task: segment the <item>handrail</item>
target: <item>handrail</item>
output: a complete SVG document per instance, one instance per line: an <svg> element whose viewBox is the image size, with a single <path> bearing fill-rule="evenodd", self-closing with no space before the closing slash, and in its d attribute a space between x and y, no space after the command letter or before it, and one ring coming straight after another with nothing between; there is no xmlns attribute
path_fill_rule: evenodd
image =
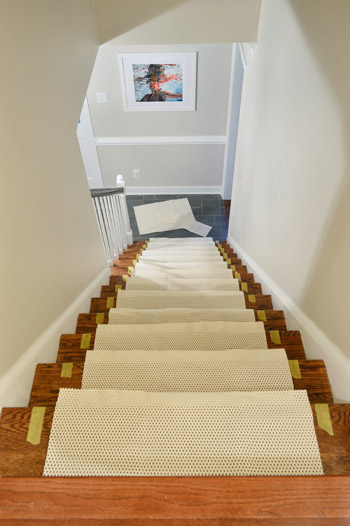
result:
<svg viewBox="0 0 350 526"><path fill-rule="evenodd" d="M90 189L91 197L99 197L105 195L119 194L123 194L124 193L124 189L122 187L119 187L115 188L108 188L94 189Z"/></svg>
<svg viewBox="0 0 350 526"><path fill-rule="evenodd" d="M124 180L122 176L118 175L116 188L111 188L91 189L90 191L94 204L97 219L104 248L109 267L113 265L113 260L119 259L119 256L127 246L133 243L132 233L126 201Z"/></svg>

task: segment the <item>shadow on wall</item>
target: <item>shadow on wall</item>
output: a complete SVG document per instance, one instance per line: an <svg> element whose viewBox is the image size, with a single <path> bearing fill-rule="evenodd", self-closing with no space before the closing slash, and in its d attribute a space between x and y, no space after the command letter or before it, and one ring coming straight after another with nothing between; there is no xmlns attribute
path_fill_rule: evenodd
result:
<svg viewBox="0 0 350 526"><path fill-rule="evenodd" d="M168 11L182 4L186 3L191 0L162 0L161 2L153 0L133 0L133 2L117 2L114 0L95 0L97 24L100 40L100 45L127 32Z"/></svg>
<svg viewBox="0 0 350 526"><path fill-rule="evenodd" d="M342 161L344 168L341 180L338 173L339 185L328 220L318 246L301 302L301 308L307 313L313 310L315 322L331 335L334 342L349 355L348 344L344 337L345 314L350 312L350 295L348 275L348 267L350 260L350 182L350 98L350 71L347 52L350 42L348 23L350 16L350 2L346 0L336 0L332 3L327 0L320 0L308 2L304 0L288 0L294 12L304 36L317 62L339 108L339 119L343 127L343 157ZM332 151L324 153L332 155ZM328 309L324 308L326 303Z"/></svg>

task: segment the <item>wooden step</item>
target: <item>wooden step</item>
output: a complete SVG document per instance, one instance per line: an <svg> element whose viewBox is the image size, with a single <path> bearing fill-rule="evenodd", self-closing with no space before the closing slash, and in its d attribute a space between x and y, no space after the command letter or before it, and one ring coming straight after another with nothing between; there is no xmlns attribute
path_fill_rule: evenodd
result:
<svg viewBox="0 0 350 526"><path fill-rule="evenodd" d="M338 475L350 475L350 404L330 404L328 406L332 427L330 431L334 433L332 436L329 431L322 429L319 425L317 420L315 406L313 408L315 427L323 465L325 474Z"/></svg>
<svg viewBox="0 0 350 526"><path fill-rule="evenodd" d="M122 276L124 276L122 275L111 275L109 279L109 285L114 287L117 285L125 285L125 282ZM128 275L127 271L124 275Z"/></svg>
<svg viewBox="0 0 350 526"><path fill-rule="evenodd" d="M109 290L107 287L109 286L103 286L102 289L104 293L103 298L105 295L109 291L113 293L115 292L118 285L122 285L122 289L125 289L126 283L122 276L129 276L128 271L123 274L119 275L114 275L110 277ZM262 294L262 288L260 283L249 282L245 282L241 275L240 290L248 294Z"/></svg>
<svg viewBox="0 0 350 526"><path fill-rule="evenodd" d="M281 310L255 310L254 312L256 321L263 321L266 330L287 330L286 321L285 322L284 312Z"/></svg>
<svg viewBox="0 0 350 526"><path fill-rule="evenodd" d="M57 360L58 363L69 362L79 363L84 361L86 352L86 350L92 350L93 348L95 337L95 331L91 331L90 333L78 334L65 334L61 336ZM290 359L301 360L305 359L305 355L301 336L299 331L275 331L266 331L266 336L268 344L268 348L285 348L289 360Z"/></svg>
<svg viewBox="0 0 350 526"><path fill-rule="evenodd" d="M118 292L118 290L123 289L124 291L126 284L127 283L123 280L122 279L123 283L119 283L114 285L102 285L101 290L100 297L104 297L103 298L111 296L116 297Z"/></svg>
<svg viewBox="0 0 350 526"><path fill-rule="evenodd" d="M272 300L270 295L255 294L251 295L249 294L245 294L245 299L246 307L247 309L262 310L273 310Z"/></svg>
<svg viewBox="0 0 350 526"><path fill-rule="evenodd" d="M36 369L29 405L30 406L55 406L60 388L72 388L81 389L84 365L82 363L73 365L73 363L67 364L55 363L57 364L39 364ZM297 378L293 377L294 389L306 389L308 393L310 403L333 403L331 390L324 362L320 360L295 360L291 368L292 372ZM72 370L68 370L71 376L67 377L66 365L71 365Z"/></svg>
<svg viewBox="0 0 350 526"><path fill-rule="evenodd" d="M36 368L29 404L29 406L54 406L57 400L58 394L60 388L71 388L80 389L81 387L84 366L82 363L78 364L68 363L59 364L55 363L49 364L38 364Z"/></svg>
<svg viewBox="0 0 350 526"><path fill-rule="evenodd" d="M1 413L0 426L0 476L5 477L19 476L26 477L36 477L42 475L48 444L54 410L54 407L47 407L44 414L42 428L39 423L39 433L34 433L32 436L28 435L32 413L32 407L26 408L3 408ZM27 440L28 438L33 441L39 443L33 444ZM34 419L35 411L32 418Z"/></svg>
<svg viewBox="0 0 350 526"><path fill-rule="evenodd" d="M116 307L116 297L112 297L108 298L92 298L91 300L90 309L90 313L99 313L101 312L108 313L109 309L112 308Z"/></svg>
<svg viewBox="0 0 350 526"><path fill-rule="evenodd" d="M114 285L103 285L101 288L101 292L100 297L105 298L110 296L113 297L117 297L118 291L121 287L124 290L126 287L126 282L121 279L122 283L118 283ZM257 294L261 295L261 285L254 283L240 283L240 289L246 294L256 295Z"/></svg>
<svg viewBox="0 0 350 526"><path fill-rule="evenodd" d="M250 309L259 310L273 310L272 300L270 295L265 295L257 294L251 295L245 294L245 298L246 308ZM109 311L109 308L114 308L116 305L116 300L117 292L110 295L112 296L101 298L91 298L90 313L107 312Z"/></svg>
<svg viewBox="0 0 350 526"><path fill-rule="evenodd" d="M349 526L350 477L337 476L307 477L253 477L133 477L108 477L16 478L0 478L0 491L2 498L1 516L5 525L22 526L58 526L71 524L75 526L269 526Z"/></svg>
<svg viewBox="0 0 350 526"><path fill-rule="evenodd" d="M3 408L0 423L0 475L10 477L40 476L43 470L54 408L46 407L43 427L39 445L33 445L27 442L27 437L32 408ZM350 404L325 404L329 411L332 427L333 436L320 427L316 415L315 407L313 406L315 428L324 469L325 475L350 475L350 455L349 451L350 435ZM157 477L148 478L147 484L151 484ZM135 478L131 478L130 483L131 494ZM182 477L172 478L180 483ZM222 477L222 485L226 478L230 480L230 477ZM280 477L281 483L287 477Z"/></svg>
<svg viewBox="0 0 350 526"><path fill-rule="evenodd" d="M108 312L103 312L101 313L81 313L78 317L76 329L76 333L79 334L91 332L96 330L98 324L108 324ZM263 321L266 330L285 330L287 329L283 311L263 310L265 311L254 311L256 321Z"/></svg>

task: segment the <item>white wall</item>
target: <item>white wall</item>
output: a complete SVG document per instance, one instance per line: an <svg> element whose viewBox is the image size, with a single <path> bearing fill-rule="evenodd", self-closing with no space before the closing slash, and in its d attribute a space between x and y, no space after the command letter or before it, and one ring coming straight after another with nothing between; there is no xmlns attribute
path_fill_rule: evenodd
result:
<svg viewBox="0 0 350 526"><path fill-rule="evenodd" d="M118 36L118 44L175 44L180 43L245 42L256 41L259 19L261 0L219 0L215 2L211 0L135 0L131 2L124 2L112 0L95 0L100 44Z"/></svg>
<svg viewBox="0 0 350 526"><path fill-rule="evenodd" d="M0 375L8 372L42 334L103 270L106 264L82 162L76 132L76 128L97 50L94 6L92 0L49 0L34 0L27 2L3 0L0 9L0 66L2 74L0 86L1 114L0 121L1 139L0 143L2 180L0 198L2 256L0 261L1 289L0 299L1 317Z"/></svg>
<svg viewBox="0 0 350 526"><path fill-rule="evenodd" d="M326 359L336 397L350 400L349 383L350 368L349 325L346 318L350 310L350 296L348 271L350 260L349 153L350 133L350 70L348 66L350 3L346 0L307 0L263 0L259 37L255 61L246 69L232 200L229 236L282 301L295 325L302 326L307 355Z"/></svg>
<svg viewBox="0 0 350 526"><path fill-rule="evenodd" d="M223 143L225 139L232 45L226 44L207 44L164 46L117 46L110 44L100 47L88 91L88 99L95 136L99 138L109 138L115 144L111 146L99 146L98 150L105 187L114 184L116 173L124 173L127 187L164 187L175 186L186 186L190 189L206 186L220 187L222 180L224 146L220 144L207 144L208 139ZM117 52L142 52L194 51L198 52L197 107L196 111L162 112L125 112L122 99L121 83L117 58ZM134 138L141 137L146 138L157 137L155 146L122 146L117 143L124 137ZM172 146L157 145L157 141L168 140L174 137L181 137L184 144ZM107 92L109 104L97 104L96 94L100 92ZM140 168L141 179L133 179L132 168ZM195 145L187 143L193 141L193 136L199 142Z"/></svg>

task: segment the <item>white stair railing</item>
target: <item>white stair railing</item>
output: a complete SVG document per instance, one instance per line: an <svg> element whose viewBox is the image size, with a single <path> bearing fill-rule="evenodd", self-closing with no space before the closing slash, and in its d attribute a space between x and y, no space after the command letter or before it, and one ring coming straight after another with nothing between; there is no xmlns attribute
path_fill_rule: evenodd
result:
<svg viewBox="0 0 350 526"><path fill-rule="evenodd" d="M119 256L127 246L133 243L133 239L126 201L124 180L122 176L118 175L116 188L92 189L91 194L93 200L105 252L107 261L109 266L113 266L113 260L119 259Z"/></svg>

